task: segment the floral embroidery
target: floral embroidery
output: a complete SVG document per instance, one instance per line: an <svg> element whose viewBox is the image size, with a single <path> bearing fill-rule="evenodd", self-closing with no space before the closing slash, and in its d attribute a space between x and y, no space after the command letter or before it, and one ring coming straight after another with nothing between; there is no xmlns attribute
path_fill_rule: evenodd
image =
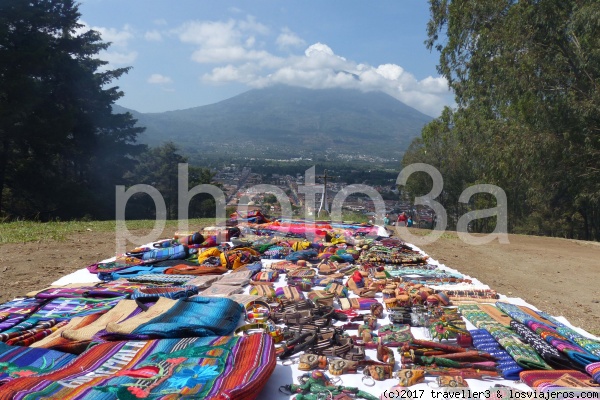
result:
<svg viewBox="0 0 600 400"><path fill-rule="evenodd" d="M219 375L218 366L214 365L197 365L192 368L186 368L173 375L169 381L169 387L181 390L185 387L194 388L198 385L201 385L214 378Z"/></svg>

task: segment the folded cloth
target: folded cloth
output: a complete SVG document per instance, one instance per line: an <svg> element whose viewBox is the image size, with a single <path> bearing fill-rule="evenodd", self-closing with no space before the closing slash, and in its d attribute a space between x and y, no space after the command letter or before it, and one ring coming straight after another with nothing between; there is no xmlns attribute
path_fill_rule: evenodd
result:
<svg viewBox="0 0 600 400"><path fill-rule="evenodd" d="M109 323L106 328L107 334L104 338L108 340L119 340L136 338L167 338L198 337L231 334L238 324L244 308L238 303L227 298L207 297L198 296L184 299L172 300L162 297L146 311L138 314L120 323Z"/></svg>
<svg viewBox="0 0 600 400"><path fill-rule="evenodd" d="M224 275L219 281L218 284L221 285L244 286L250 282L250 278L252 275L252 271L237 272Z"/></svg>
<svg viewBox="0 0 600 400"><path fill-rule="evenodd" d="M244 291L243 287L230 285L221 285L219 280L218 284L214 284L200 293L200 296L209 297L228 297L234 294L242 293Z"/></svg>
<svg viewBox="0 0 600 400"><path fill-rule="evenodd" d="M175 299L184 298L190 297L198 294L198 288L195 286L170 286L166 287L158 287L144 288L136 289L131 297L133 300L138 299L153 299L158 300L159 297L164 297L175 300Z"/></svg>
<svg viewBox="0 0 600 400"><path fill-rule="evenodd" d="M274 369L276 361L272 338L267 334L254 334L244 337L236 336L112 342L99 344L92 347L66 366L41 376L36 375L12 380L2 387L0 400L7 400L15 398L48 398L66 400L126 399L145 398L155 399L180 397L213 400L235 399L240 400L255 400Z"/></svg>
<svg viewBox="0 0 600 400"><path fill-rule="evenodd" d="M573 362L584 368L588 364L600 361L600 357L597 356L589 352L571 341L552 328L540 322L529 320L526 325L540 336L547 342L565 354Z"/></svg>
<svg viewBox="0 0 600 400"><path fill-rule="evenodd" d="M49 288L40 292L35 295L36 298L45 299L50 299L62 297L66 298L87 297L88 292L95 288L92 286L83 286L85 287L71 288Z"/></svg>
<svg viewBox="0 0 600 400"><path fill-rule="evenodd" d="M80 298L59 298L53 299L45 304L29 316L31 320L52 319L70 319L74 317L88 315L108 311L118 303L124 297L117 297L113 298L102 299Z"/></svg>
<svg viewBox="0 0 600 400"><path fill-rule="evenodd" d="M106 328L107 324L112 323L117 323L122 321L129 317L138 307L138 306L134 300L121 300L118 304L95 321L85 326L78 329L68 329L63 331L62 336L65 339L77 342L90 342L96 333Z"/></svg>
<svg viewBox="0 0 600 400"><path fill-rule="evenodd" d="M11 346L0 342L0 385L16 378L37 375L53 371L62 367L72 361L75 357L74 355L52 350L42 349L38 349L20 346Z"/></svg>
<svg viewBox="0 0 600 400"><path fill-rule="evenodd" d="M590 382L590 377L584 373L574 370L555 370L537 371L533 370L531 371L524 371L520 373L521 380L531 388L538 388L542 385L554 382L567 374L578 380L586 382Z"/></svg>
<svg viewBox="0 0 600 400"><path fill-rule="evenodd" d="M132 294L135 290L146 286L145 284L135 283L131 283L124 279L121 279L113 281L100 283L91 290L90 290L87 297L115 297L128 295Z"/></svg>
<svg viewBox="0 0 600 400"><path fill-rule="evenodd" d="M586 366L586 372L590 375L591 375L595 382L599 384L600 384L600 362L595 362L597 363L593 363Z"/></svg>
<svg viewBox="0 0 600 400"><path fill-rule="evenodd" d="M130 279L130 278L145 274L162 274L169 267L157 267L150 265L144 266L134 266L108 273L99 273L98 278L104 281L109 281L121 279Z"/></svg>
<svg viewBox="0 0 600 400"><path fill-rule="evenodd" d="M165 274L169 274L171 275L175 274L182 275L210 275L223 274L229 271L227 268L219 266L207 266L199 265L193 266L182 264L169 268L164 271Z"/></svg>
<svg viewBox="0 0 600 400"><path fill-rule="evenodd" d="M142 260L145 264L149 264L165 260L180 259L185 259L189 254L187 246L181 245L174 245L176 246L165 248L155 249L142 253Z"/></svg>
<svg viewBox="0 0 600 400"><path fill-rule="evenodd" d="M579 369L576 364L572 363L567 356L559 351L522 323L512 320L510 326L519 336L523 338L525 342L532 346L541 357L552 367L556 369Z"/></svg>
<svg viewBox="0 0 600 400"><path fill-rule="evenodd" d="M102 273L107 274L127 268L136 265L141 265L142 261L136 257L126 256L121 256L112 261L93 264L87 267L87 268L90 273L97 274Z"/></svg>
<svg viewBox="0 0 600 400"><path fill-rule="evenodd" d="M126 278L131 282L155 283L160 284L183 284L191 279L195 278L195 275L168 275L160 273L154 273L150 274L146 274L140 275L134 277Z"/></svg>
<svg viewBox="0 0 600 400"><path fill-rule="evenodd" d="M204 289L208 287L213 283L219 280L222 277L219 275L203 275L199 276L196 276L184 283L187 285L191 286L195 286L199 289Z"/></svg>
<svg viewBox="0 0 600 400"><path fill-rule="evenodd" d="M0 332L7 330L27 319L30 314L37 310L40 306L46 302L46 299L29 298L27 299L19 299L0 304Z"/></svg>

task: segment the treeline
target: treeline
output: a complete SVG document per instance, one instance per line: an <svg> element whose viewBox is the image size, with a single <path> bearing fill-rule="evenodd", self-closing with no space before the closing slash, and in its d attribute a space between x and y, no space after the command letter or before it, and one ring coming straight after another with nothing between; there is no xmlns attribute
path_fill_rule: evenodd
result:
<svg viewBox="0 0 600 400"><path fill-rule="evenodd" d="M403 159L404 166L419 161L435 166L444 177L444 190L438 200L447 208L452 223L469 208L489 208L495 206L495 199L488 195L476 195L468 206L457 201L465 187L479 183L494 184L503 189L508 196L508 225L511 232L600 240L600 23L600 3L596 1L564 0L517 1L480 0L475 2L430 0L431 19L428 25L428 48L440 52L439 71L448 81L456 96L456 109L444 109L443 114L424 128L421 138L414 141ZM430 178L414 175L406 189L409 194L423 195L431 189ZM496 226L493 218L478 221L475 230L490 231Z"/></svg>
<svg viewBox="0 0 600 400"><path fill-rule="evenodd" d="M173 173L177 174L177 162L185 161L171 143L156 150L136 143L137 135L143 131L129 113L113 114L111 105L125 94L111 83L127 72L130 68L106 69L106 62L97 58L98 53L108 47L98 32L91 30L83 32L77 4L70 0L8 0L0 2L0 221L19 218L44 220L77 218L110 219L115 218L115 185L153 184L168 197L172 194ZM140 218L152 218L153 210L144 199L132 199L131 215ZM210 182L212 176L208 170L194 169L189 172L193 180L190 185Z"/></svg>

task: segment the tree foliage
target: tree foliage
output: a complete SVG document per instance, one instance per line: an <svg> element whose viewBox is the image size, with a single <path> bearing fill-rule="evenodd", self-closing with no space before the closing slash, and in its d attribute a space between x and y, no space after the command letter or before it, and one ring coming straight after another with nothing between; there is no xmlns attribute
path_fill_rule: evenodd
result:
<svg viewBox="0 0 600 400"><path fill-rule="evenodd" d="M188 162L187 158L179 154L177 146L170 141L161 146L149 149L138 157L138 163L132 173L127 176L129 182L136 184L144 184L151 185L159 191L164 199L167 210L167 219L174 219L178 218L178 191L179 185L178 164ZM133 195L126 210L126 216L131 219L143 219L155 217L155 206L149 195ZM213 197L207 194L197 194L190 202L188 212L189 218L201 218L214 217L216 206ZM209 169L200 167L188 166L188 191L199 184L209 184L218 185L213 181L214 175Z"/></svg>
<svg viewBox="0 0 600 400"><path fill-rule="evenodd" d="M130 114L112 114L112 104L123 95L117 86L109 86L129 68L106 70L106 62L96 58L99 52L110 45L102 41L99 33L92 30L85 31L79 21L78 7L72 0L5 0L0 3L0 213L13 217L72 218L90 214L101 219L114 216L114 185L122 182L124 172L132 168L135 163L134 157L145 147L135 144L136 135L142 131Z"/></svg>
<svg viewBox="0 0 600 400"><path fill-rule="evenodd" d="M512 231L600 240L600 66L600 2L588 0L477 0L430 0L431 18L428 25L428 47L440 52L438 70L447 80L456 97L457 108L445 112L424 129L422 138L415 142L405 157L404 162L429 162L439 168L446 181L444 195L454 208L458 206L454 199L466 187L475 183L489 183L498 185L506 191L509 203L509 226ZM424 182L412 182L414 191Z"/></svg>

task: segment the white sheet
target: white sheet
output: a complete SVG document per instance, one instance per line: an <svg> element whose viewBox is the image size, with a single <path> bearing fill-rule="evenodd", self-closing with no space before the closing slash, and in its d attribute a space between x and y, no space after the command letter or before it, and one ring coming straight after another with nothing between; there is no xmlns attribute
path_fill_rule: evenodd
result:
<svg viewBox="0 0 600 400"><path fill-rule="evenodd" d="M278 359L276 368L258 398L267 400L287 397L278 390L282 386L298 382L298 377L305 373L298 370L297 365L284 365ZM357 387L376 396L380 396L385 390L389 390L397 383L397 379L393 379L377 382L375 386L368 386L362 381L363 375L359 374L342 375L338 385ZM467 379L471 392L483 391L499 384L522 390L531 391L529 387L522 383L500 379L486 380L479 380ZM63 285L71 283L78 283L99 282L98 278L84 268L65 276L54 282L53 285ZM412 386L411 390L424 390L422 399L434 398L433 393L441 393L441 390L435 388L435 377L427 377L424 383ZM466 285L447 285L438 287L453 288L473 288L488 289L490 287L471 277L474 286ZM600 339L577 327L573 327L566 318L559 315L558 320L585 336L598 340ZM510 298L500 294L500 299L513 304L526 306L535 309L537 309L520 298ZM412 328L411 331L416 338L427 339L424 328ZM456 273L460 272L430 258L428 263L437 265L442 269ZM367 359L376 360L376 350L366 350ZM391 323L385 312L385 318L378 321L378 327ZM395 372L401 368L399 353L395 352L396 360ZM282 260L262 260L263 265L266 266ZM276 287L284 286L285 282L281 279L275 283ZM474 329L476 328L467 321L467 329ZM415 246L411 247L425 255L425 253ZM356 335L358 331L347 331L352 335ZM249 293L249 285L244 292ZM297 360L298 356L291 358ZM483 397L473 397L478 399ZM381 298L381 294L377 295Z"/></svg>

